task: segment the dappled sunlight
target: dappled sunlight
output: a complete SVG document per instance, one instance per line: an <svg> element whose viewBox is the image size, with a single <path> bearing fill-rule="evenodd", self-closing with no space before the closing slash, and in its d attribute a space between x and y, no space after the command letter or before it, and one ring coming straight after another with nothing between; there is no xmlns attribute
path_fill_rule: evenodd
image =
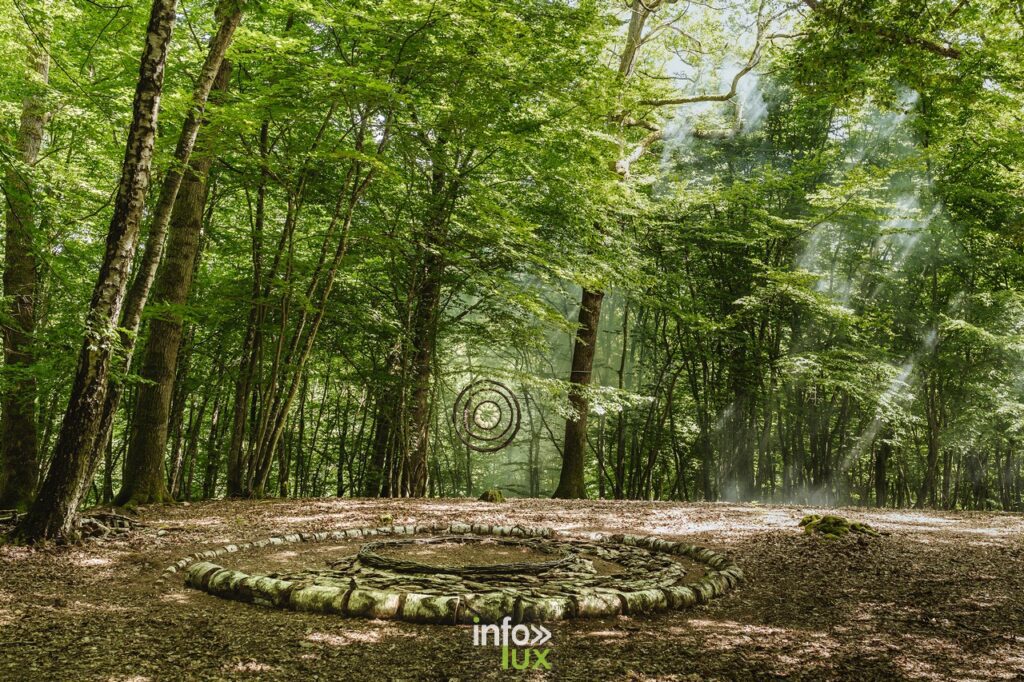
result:
<svg viewBox="0 0 1024 682"><path fill-rule="evenodd" d="M72 601L60 607L75 612L93 612L105 614L125 614L131 612L135 607L123 606L106 602L101 603L80 601Z"/></svg>
<svg viewBox="0 0 1024 682"><path fill-rule="evenodd" d="M935 637L927 637L916 635L906 635L900 638L900 655L893 659L898 667L908 678L928 680L941 680L949 678L950 670L937 667L935 662L939 657L946 658L953 658L961 653L961 648L957 643Z"/></svg>
<svg viewBox="0 0 1024 682"><path fill-rule="evenodd" d="M161 594L159 598L161 601L180 605L192 602L197 595L198 594L193 591L180 590L182 591L170 592Z"/></svg>
<svg viewBox="0 0 1024 682"><path fill-rule="evenodd" d="M336 647L348 646L355 644L371 644L380 642L385 633L378 630L369 630L365 631L348 631L340 633L313 632L306 636L307 641L325 644Z"/></svg>
<svg viewBox="0 0 1024 682"><path fill-rule="evenodd" d="M297 524L321 524L326 521L330 521L341 522L346 519L350 518L350 514L338 513L320 513L315 515L289 516L277 517L277 521L281 523L294 525Z"/></svg>
<svg viewBox="0 0 1024 682"><path fill-rule="evenodd" d="M234 672L249 673L268 673L275 669L274 667L268 664L252 660L248 661L241 661L234 665L231 669Z"/></svg>
<svg viewBox="0 0 1024 682"><path fill-rule="evenodd" d="M628 632L621 630L600 630L598 631L592 631L587 633L587 636L600 639L623 639L629 636Z"/></svg>
<svg viewBox="0 0 1024 682"><path fill-rule="evenodd" d="M865 517L875 519L880 522L888 523L891 525L948 525L961 523L961 521L954 519L945 518L932 514L914 513L902 511L896 511L882 515L872 513L869 511L864 514Z"/></svg>
<svg viewBox="0 0 1024 682"><path fill-rule="evenodd" d="M762 626L739 623L734 621L719 621L703 619L688 619L686 624L703 631L721 631L725 630L749 636L762 635L769 635L792 634L792 629L768 626ZM681 632L679 627L669 627L668 632Z"/></svg>

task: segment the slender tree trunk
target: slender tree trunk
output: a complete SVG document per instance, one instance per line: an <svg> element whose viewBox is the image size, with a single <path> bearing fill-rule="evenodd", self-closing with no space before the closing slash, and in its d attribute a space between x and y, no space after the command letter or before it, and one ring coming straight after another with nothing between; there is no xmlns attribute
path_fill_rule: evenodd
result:
<svg viewBox="0 0 1024 682"><path fill-rule="evenodd" d="M206 445L206 463L203 475L202 493L203 499L211 499L215 493L217 477L220 463L220 445L218 437L222 429L221 422L221 416L223 401L222 392L218 389L213 408L209 428L209 433Z"/></svg>
<svg viewBox="0 0 1024 682"><path fill-rule="evenodd" d="M31 171L41 148L46 118L45 91L49 75L49 57L46 47L33 44L29 52L28 76L31 88L23 103L16 147L22 167L11 167L8 171L4 188L7 206L4 251L3 295L8 301L7 313L8 321L2 326L5 370L12 378L0 401L0 508L26 509L31 502L37 483L39 468L35 414L37 387L33 373L36 293L38 286L38 274L35 256L34 235L36 222Z"/></svg>
<svg viewBox="0 0 1024 682"><path fill-rule="evenodd" d="M578 318L579 327L575 340L570 379L569 402L577 417L567 420L560 481L552 497L566 499L582 499L586 497L584 478L585 464L587 415L589 408L589 401L583 391L591 383L593 362L597 341L603 292L584 289Z"/></svg>
<svg viewBox="0 0 1024 682"><path fill-rule="evenodd" d="M374 415L374 424L372 446L369 461L365 469L363 479L363 495L369 497L388 496L388 467L399 449L400 428L397 422L401 411L402 395L402 380L397 371L398 358L393 353L389 359L389 375L377 394Z"/></svg>
<svg viewBox="0 0 1024 682"><path fill-rule="evenodd" d="M888 465L892 452L892 445L890 441L892 436L891 428L887 427L882 431L882 436L877 447L875 462L875 503L877 507L882 508L886 507L888 496Z"/></svg>
<svg viewBox="0 0 1024 682"><path fill-rule="evenodd" d="M346 389L346 397L344 410L340 414L341 431L338 444L338 455L336 475L336 486L335 490L337 498L343 497L345 492L345 465L351 455L348 454L350 449L349 438L349 415L352 403L352 397L348 389ZM350 489L354 490L354 482L350 475L348 483ZM324 397L326 401L326 391Z"/></svg>
<svg viewBox="0 0 1024 682"><path fill-rule="evenodd" d="M82 344L68 404L57 439L50 469L37 497L19 526L18 535L27 540L37 540L71 534L74 516L96 462L96 441L106 395L108 374L113 347L114 328L119 320L139 231L139 226L148 189L165 64L175 17L176 0L155 0L152 6L140 68L124 161L102 263L88 312L85 337Z"/></svg>
<svg viewBox="0 0 1024 682"><path fill-rule="evenodd" d="M926 434L927 452L923 482L915 506L921 508L929 504L935 507L936 501L936 481L938 474L938 461L940 453L940 447L939 434L940 430L939 411L939 405L940 395L938 385L938 379L933 371L925 387L926 395L926 407L927 430Z"/></svg>
<svg viewBox="0 0 1024 682"><path fill-rule="evenodd" d="M249 318L239 363L239 373L235 386L235 394L231 425L231 433L227 454L227 497L242 497L246 491L243 482L245 475L243 458L245 433L259 350L261 346L261 294L263 234L267 185L269 174L267 164L269 149L269 124L265 119L260 127L259 146L261 166L251 238L251 254L253 270Z"/></svg>

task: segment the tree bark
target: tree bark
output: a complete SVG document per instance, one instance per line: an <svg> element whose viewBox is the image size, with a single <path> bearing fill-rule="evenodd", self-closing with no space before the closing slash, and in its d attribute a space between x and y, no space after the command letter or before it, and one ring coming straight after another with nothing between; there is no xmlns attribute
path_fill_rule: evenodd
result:
<svg viewBox="0 0 1024 682"><path fill-rule="evenodd" d="M571 499L582 499L586 497L584 478L585 464L587 416L589 401L584 392L586 387L591 383L593 362L597 341L603 292L583 289L578 320L579 328L575 339L571 370L569 400L577 418L567 420L562 464L559 483L553 495L554 498Z"/></svg>
<svg viewBox="0 0 1024 682"><path fill-rule="evenodd" d="M57 440L51 466L37 497L16 532L22 539L33 541L71 534L74 516L96 462L95 445L107 389L107 382L116 324L120 317L150 178L150 172L166 59L175 18L176 0L154 0L148 24L122 170L107 238L106 249L87 315L86 327L68 403Z"/></svg>
<svg viewBox="0 0 1024 682"><path fill-rule="evenodd" d="M8 301L7 315L10 321L2 327L5 369L11 378L0 402L0 508L26 509L31 502L37 482L39 467L35 413L37 386L33 373L36 293L38 285L38 274L34 249L35 209L32 196L33 182L28 169L35 164L41 148L46 117L45 90L49 75L49 56L45 46L33 45L29 52L28 75L30 90L23 103L16 148L24 168L12 167L8 170L4 190L7 206L4 251L3 295Z"/></svg>
<svg viewBox="0 0 1024 682"><path fill-rule="evenodd" d="M130 436L130 445L127 453L125 478L121 490L115 499L117 505L136 505L172 501L164 483L163 460L167 442L171 399L173 392L183 328L183 320L179 310L188 300L200 243L207 190L206 180L213 160L212 153L201 153L191 160L183 176L169 223L169 240L166 258L155 283L154 302L165 310L152 319L144 351L140 376L145 380L140 383L136 405L136 417ZM224 92L230 77L230 63L225 61L219 68L215 88Z"/></svg>
<svg viewBox="0 0 1024 682"><path fill-rule="evenodd" d="M410 497L423 497L427 491L427 468L431 403L430 399L435 345L441 293L441 278L444 267L440 257L433 251L428 251L424 258L422 286L420 290L413 322L412 344L413 348L413 373L410 462L409 475L405 486Z"/></svg>
<svg viewBox="0 0 1024 682"><path fill-rule="evenodd" d="M875 460L875 505L880 508L884 508L888 500L888 465L892 452L892 448L891 439L893 435L891 428L887 426L883 431L877 450Z"/></svg>

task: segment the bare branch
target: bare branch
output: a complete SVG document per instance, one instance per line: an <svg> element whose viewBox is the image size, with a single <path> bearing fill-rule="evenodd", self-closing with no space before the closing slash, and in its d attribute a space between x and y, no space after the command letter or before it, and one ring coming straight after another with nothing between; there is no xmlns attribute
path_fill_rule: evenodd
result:
<svg viewBox="0 0 1024 682"><path fill-rule="evenodd" d="M734 76L727 92L718 94L708 94L650 100L642 100L641 104L655 107L679 105L707 102L726 102L736 96L740 80L754 69L760 62L762 49L764 42L764 31L774 17L765 22L761 12L765 7L762 3L757 20L757 29L754 46L746 63Z"/></svg>
<svg viewBox="0 0 1024 682"><path fill-rule="evenodd" d="M674 105L680 105L707 102L723 102L731 100L737 93L738 84L742 78L756 67L759 60L759 56L757 61L748 63L736 73L732 80L729 91L724 93L712 95L701 95L653 100L642 100L642 104L656 107Z"/></svg>

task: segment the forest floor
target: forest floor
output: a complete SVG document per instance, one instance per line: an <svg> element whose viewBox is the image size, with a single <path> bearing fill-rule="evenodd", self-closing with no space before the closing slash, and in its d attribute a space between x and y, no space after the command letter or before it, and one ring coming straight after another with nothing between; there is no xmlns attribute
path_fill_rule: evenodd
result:
<svg viewBox="0 0 1024 682"><path fill-rule="evenodd" d="M492 504L463 500L390 501L326 499L215 502L142 509L139 518L148 525L120 538L73 547L38 549L0 546L0 680L331 680L450 680L507 679L637 680L852 679L994 680L1024 678L1024 519L1021 515L848 509L838 512L888 533L880 537L830 539L806 536L797 524L804 514L824 511L810 507L713 504L523 500ZM395 524L443 521L546 525L567 533L624 532L659 535L721 550L741 566L747 581L720 600L684 611L549 624L552 672L502 671L499 649L472 646L471 628L363 620L275 610L221 599L184 587L180 578L157 585L161 569L191 552L283 533L373 525L389 514ZM264 548L265 557L234 555L238 564L272 564L274 554L291 559L307 551L310 568L324 565L313 544Z"/></svg>

